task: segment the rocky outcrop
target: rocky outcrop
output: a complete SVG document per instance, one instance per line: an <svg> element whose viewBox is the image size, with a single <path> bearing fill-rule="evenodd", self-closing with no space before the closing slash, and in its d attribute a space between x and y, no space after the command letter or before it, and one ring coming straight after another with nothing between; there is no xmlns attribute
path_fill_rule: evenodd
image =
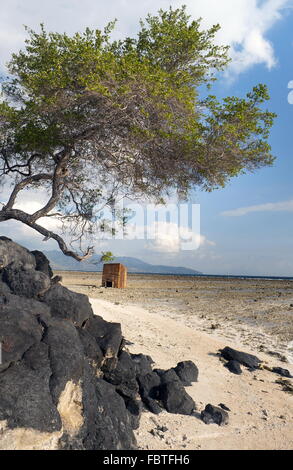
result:
<svg viewBox="0 0 293 470"><path fill-rule="evenodd" d="M223 349L219 351L222 357L228 361L234 361L239 363L237 364L241 364L243 365L252 371L257 369L260 367L261 361L257 356L240 351L234 349L227 346Z"/></svg>
<svg viewBox="0 0 293 470"><path fill-rule="evenodd" d="M36 250L35 250L30 253L35 257L36 265L36 270L39 271L43 272L48 276L51 278L53 277L53 272L50 266L49 261L45 255L40 251Z"/></svg>
<svg viewBox="0 0 293 470"><path fill-rule="evenodd" d="M23 247L15 243L10 239L1 235L0 240L0 269L4 267L9 265L15 261L16 261L24 268L36 268L36 261L34 255L30 251Z"/></svg>
<svg viewBox="0 0 293 470"><path fill-rule="evenodd" d="M155 413L159 413L163 408L172 413L192 414L196 405L183 387L197 380L198 370L191 361L184 361L168 371L152 370L152 359L142 354L131 354L126 350L120 324L106 322L102 317L94 315L87 296L70 291L56 282L46 257L39 251L31 252L5 237L0 237L0 334L1 352L0 377L0 449L133 449L136 445L133 429L138 427L143 406Z"/></svg>

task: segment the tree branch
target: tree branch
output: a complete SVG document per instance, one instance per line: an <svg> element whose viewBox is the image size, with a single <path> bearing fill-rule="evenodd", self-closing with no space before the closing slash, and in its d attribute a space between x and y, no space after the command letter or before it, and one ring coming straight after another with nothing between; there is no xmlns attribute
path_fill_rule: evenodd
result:
<svg viewBox="0 0 293 470"><path fill-rule="evenodd" d="M31 183L43 180L48 180L52 179L53 175L51 174L41 173L43 174L34 175L27 178L26 178L17 184L15 186L6 205L5 204L4 209L12 209L13 206L15 202L17 196L19 192Z"/></svg>
<svg viewBox="0 0 293 470"><path fill-rule="evenodd" d="M23 176L29 177L31 174L31 167L32 161L37 157L41 155L37 153L36 153L32 155L29 159L28 157L27 163L10 165L5 149L1 150L2 157L4 161L4 165L2 169L2 173L3 175L8 174L11 172L16 172ZM19 169L28 167L28 171L29 172L25 173Z"/></svg>
<svg viewBox="0 0 293 470"><path fill-rule="evenodd" d="M53 232L48 230L40 225L35 223L31 215L17 209L9 209L3 210L3 208L0 212L0 222L9 220L13 219L21 222L35 230L44 236L46 240L50 239L54 239L58 243L59 247L64 254L73 258L78 261L82 261L92 256L93 252L93 247L88 247L86 251L82 256L68 249L67 245L61 237Z"/></svg>
<svg viewBox="0 0 293 470"><path fill-rule="evenodd" d="M51 178L52 180L52 191L51 196L47 203L39 210L32 214L32 220L35 221L41 217L43 217L55 207L60 198L61 194L60 184L62 180L63 180L67 173L65 166L65 163L69 155L64 154L64 156L59 158L59 160L55 168L54 173Z"/></svg>

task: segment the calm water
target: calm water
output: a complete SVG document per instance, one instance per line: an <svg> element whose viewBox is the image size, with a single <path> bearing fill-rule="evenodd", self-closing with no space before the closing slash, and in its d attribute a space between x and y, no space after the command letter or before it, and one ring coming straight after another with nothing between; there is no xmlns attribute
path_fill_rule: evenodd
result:
<svg viewBox="0 0 293 470"><path fill-rule="evenodd" d="M224 275L202 274L183 274L163 273L129 273L132 274L155 275L169 276L196 277L210 278L229 279L247 279L280 280L292 280L293 282L293 277L279 276L264 276L242 275Z"/></svg>

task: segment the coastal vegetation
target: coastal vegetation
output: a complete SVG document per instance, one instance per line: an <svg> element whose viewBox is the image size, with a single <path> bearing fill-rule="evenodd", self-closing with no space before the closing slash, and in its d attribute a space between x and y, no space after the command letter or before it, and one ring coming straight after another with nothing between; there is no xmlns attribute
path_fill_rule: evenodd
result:
<svg viewBox="0 0 293 470"><path fill-rule="evenodd" d="M263 107L269 96L265 84L256 85L245 97L228 96L221 101L208 92L214 81L229 63L228 47L216 45L215 39L220 26L216 25L206 30L201 29L201 20L191 20L184 8L160 10L157 16L148 15L136 37L113 41L110 37L116 22L108 24L103 31L87 29L71 36L65 33L47 32L42 24L39 32L28 29L25 48L12 56L8 65L9 75L2 83L2 99L0 105L0 183L11 186L11 192L1 204L0 221L17 220L44 235L45 239L55 239L64 254L80 260L93 254L91 247L82 246L82 240L100 231L114 231L100 211L106 207L113 209L118 197L148 198L161 203L174 191L182 198L187 198L190 190L195 187L208 191L224 186L232 177L274 163L268 139L275 115ZM47 194L47 202L32 213L15 207L23 191L33 189ZM65 232L69 232L72 240L79 241L83 254L69 249L60 234L46 227L43 217L59 219ZM127 221L127 213L116 211L114 216L123 226Z"/></svg>

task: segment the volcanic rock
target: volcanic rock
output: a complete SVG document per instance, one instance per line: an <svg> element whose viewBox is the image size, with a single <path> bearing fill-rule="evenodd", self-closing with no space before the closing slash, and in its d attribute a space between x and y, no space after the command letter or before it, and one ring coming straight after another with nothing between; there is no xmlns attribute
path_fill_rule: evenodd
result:
<svg viewBox="0 0 293 470"><path fill-rule="evenodd" d="M201 417L202 421L206 424L216 423L220 426L227 424L229 420L229 416L227 412L221 408L209 404L204 408L206 409L201 412Z"/></svg>
<svg viewBox="0 0 293 470"><path fill-rule="evenodd" d="M247 367L252 370L258 369L261 363L260 359L253 355L244 352L238 351L229 347L225 347L224 349L220 351L223 358L229 361L232 360L238 361L241 364Z"/></svg>

